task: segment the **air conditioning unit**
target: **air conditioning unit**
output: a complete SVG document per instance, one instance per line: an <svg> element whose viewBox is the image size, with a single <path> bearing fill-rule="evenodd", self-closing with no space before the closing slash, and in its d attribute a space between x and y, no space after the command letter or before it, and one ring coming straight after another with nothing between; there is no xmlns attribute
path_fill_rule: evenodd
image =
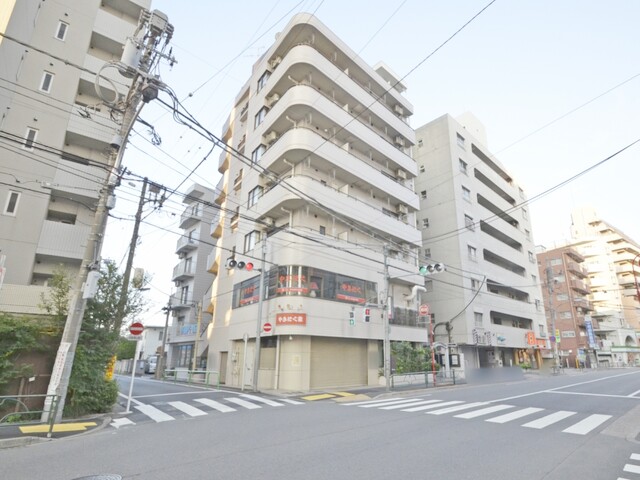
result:
<svg viewBox="0 0 640 480"><path fill-rule="evenodd" d="M265 217L263 218L263 222L266 226L271 227L272 227L275 225L275 221L273 218L269 217Z"/></svg>
<svg viewBox="0 0 640 480"><path fill-rule="evenodd" d="M186 257L186 253L182 252L181 251L178 255L179 259L184 259Z"/></svg>
<svg viewBox="0 0 640 480"><path fill-rule="evenodd" d="M396 209L398 213L403 214L408 214L408 208L407 206L403 204L399 204Z"/></svg>
<svg viewBox="0 0 640 480"><path fill-rule="evenodd" d="M396 175L397 179L405 180L407 179L407 175L405 171L401 169L399 169L396 171Z"/></svg>
<svg viewBox="0 0 640 480"><path fill-rule="evenodd" d="M403 115L404 113L403 107L398 104L397 103L394 107L394 112L398 114L399 115Z"/></svg>
<svg viewBox="0 0 640 480"><path fill-rule="evenodd" d="M265 98L265 105L268 107L272 107L272 105L276 103L280 98L279 94L275 93L274 94L270 96Z"/></svg>
<svg viewBox="0 0 640 480"><path fill-rule="evenodd" d="M182 284L182 282L178 280L179 281L175 281L174 283L175 287L180 287Z"/></svg>
<svg viewBox="0 0 640 480"><path fill-rule="evenodd" d="M276 140L277 136L277 134L275 131L271 131L263 136L264 141L269 144Z"/></svg>
<svg viewBox="0 0 640 480"><path fill-rule="evenodd" d="M274 70L282 61L282 57L278 56L276 56L271 61L270 59L269 64Z"/></svg>
<svg viewBox="0 0 640 480"><path fill-rule="evenodd" d="M394 140L394 143L398 146L404 147L404 138L400 136L396 136Z"/></svg>

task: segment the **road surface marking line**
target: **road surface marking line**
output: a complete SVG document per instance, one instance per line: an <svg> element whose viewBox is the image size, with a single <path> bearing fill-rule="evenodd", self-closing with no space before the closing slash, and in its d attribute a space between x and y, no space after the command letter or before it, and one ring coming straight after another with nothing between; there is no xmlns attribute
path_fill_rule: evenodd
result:
<svg viewBox="0 0 640 480"><path fill-rule="evenodd" d="M281 399L282 402L285 402L294 405L300 405L304 404L304 402L296 401L298 400L286 399Z"/></svg>
<svg viewBox="0 0 640 480"><path fill-rule="evenodd" d="M439 400L433 402L429 405L424 405L408 408L401 410L404 412L416 412L430 409L434 408L438 408L443 406L462 403L461 401L457 401L443 402Z"/></svg>
<svg viewBox="0 0 640 480"><path fill-rule="evenodd" d="M151 405L141 405L133 407L135 408L152 419L157 422L161 422L174 420L174 418Z"/></svg>
<svg viewBox="0 0 640 480"><path fill-rule="evenodd" d="M248 394L241 394L240 396L249 400L251 400L264 403L270 406L278 407L281 406L285 406L281 403L279 403L275 401L257 396Z"/></svg>
<svg viewBox="0 0 640 480"><path fill-rule="evenodd" d="M418 400L415 399L395 399L393 400L386 400L378 401L374 403L369 403L358 405L361 408L376 408L402 404L403 405L410 404Z"/></svg>
<svg viewBox="0 0 640 480"><path fill-rule="evenodd" d="M440 415L459 411L479 406L486 405L488 402L475 402L467 404L460 405L432 411L426 413L433 415Z"/></svg>
<svg viewBox="0 0 640 480"><path fill-rule="evenodd" d="M222 413L234 412L236 409L216 401L206 398L200 398L198 399L194 399L194 401L198 402Z"/></svg>
<svg viewBox="0 0 640 480"><path fill-rule="evenodd" d="M457 418L470 419L504 410L511 408L515 408L511 405L501 404L502 405L497 405L470 412L465 413L454 416Z"/></svg>
<svg viewBox="0 0 640 480"><path fill-rule="evenodd" d="M135 425L135 422L134 422L127 418L120 418L113 420L109 425L117 429L122 426L129 425Z"/></svg>
<svg viewBox="0 0 640 480"><path fill-rule="evenodd" d="M391 402L406 401L410 401L419 400L422 398L420 397L416 398L404 399L398 400L397 398L393 398L373 400L358 401L356 402L344 403L341 405L352 406L361 406L371 404L382 405L387 404Z"/></svg>
<svg viewBox="0 0 640 480"><path fill-rule="evenodd" d="M415 406L428 404L441 401L439 400L416 400L418 401L405 402L405 403L387 406L381 406L380 409L385 410L403 409L404 408Z"/></svg>
<svg viewBox="0 0 640 480"><path fill-rule="evenodd" d="M522 425L524 427L537 429L541 429L574 415L578 412L566 411L559 411Z"/></svg>
<svg viewBox="0 0 640 480"><path fill-rule="evenodd" d="M626 396L630 397L633 397L640 393L640 390L638 390L634 392Z"/></svg>
<svg viewBox="0 0 640 480"><path fill-rule="evenodd" d="M633 473L640 474L640 466L630 464L626 464L623 470L623 471Z"/></svg>
<svg viewBox="0 0 640 480"><path fill-rule="evenodd" d="M207 413L203 411L184 402L178 401L168 402L168 404L175 408L192 417L207 415Z"/></svg>
<svg viewBox="0 0 640 480"><path fill-rule="evenodd" d="M632 454L631 453L630 459L633 460L640 460L640 454L634 454L636 453Z"/></svg>
<svg viewBox="0 0 640 480"><path fill-rule="evenodd" d="M137 405L144 405L144 403L132 397L131 400L131 402ZM126 399L130 398L126 395L120 392L118 392L118 395Z"/></svg>
<svg viewBox="0 0 640 480"><path fill-rule="evenodd" d="M77 423L53 424L52 432L60 432L83 431L87 429L86 427L98 425L94 422L80 422ZM23 426L19 428L22 433L45 433L49 431L50 426L47 424L43 424L41 425Z"/></svg>
<svg viewBox="0 0 640 480"><path fill-rule="evenodd" d="M612 417L609 415L593 414L583 420L564 430L563 431L564 433L568 433L580 435L584 435L588 433Z"/></svg>
<svg viewBox="0 0 640 480"><path fill-rule="evenodd" d="M261 406L247 401L239 398L225 398L225 400L231 402L248 409L257 409L262 408Z"/></svg>
<svg viewBox="0 0 640 480"><path fill-rule="evenodd" d="M335 395L329 394L316 394L318 395L313 395L302 397L305 400L312 401L326 399L335 398Z"/></svg>
<svg viewBox="0 0 640 480"><path fill-rule="evenodd" d="M496 417L491 418L484 421L502 424L529 415L545 410L541 408L531 407L523 409Z"/></svg>

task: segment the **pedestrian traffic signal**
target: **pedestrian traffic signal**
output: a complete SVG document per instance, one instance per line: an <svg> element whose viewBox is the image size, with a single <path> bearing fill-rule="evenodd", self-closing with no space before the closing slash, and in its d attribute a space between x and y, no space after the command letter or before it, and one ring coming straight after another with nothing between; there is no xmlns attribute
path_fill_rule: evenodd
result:
<svg viewBox="0 0 640 480"><path fill-rule="evenodd" d="M355 323L355 315L353 310L352 309L349 313L349 323L350 325L354 325Z"/></svg>
<svg viewBox="0 0 640 480"><path fill-rule="evenodd" d="M365 308L363 314L364 312L364 322L370 322L370 315L371 311L370 308Z"/></svg>
<svg viewBox="0 0 640 480"><path fill-rule="evenodd" d="M442 272L445 271L445 265L441 263L434 263L436 264L431 264L421 265L419 268L419 273L424 276Z"/></svg>
<svg viewBox="0 0 640 480"><path fill-rule="evenodd" d="M234 268L243 269L249 271L253 270L254 266L253 263L249 262L242 261L242 260L238 261L233 258L229 258L227 262L227 268L230 269Z"/></svg>

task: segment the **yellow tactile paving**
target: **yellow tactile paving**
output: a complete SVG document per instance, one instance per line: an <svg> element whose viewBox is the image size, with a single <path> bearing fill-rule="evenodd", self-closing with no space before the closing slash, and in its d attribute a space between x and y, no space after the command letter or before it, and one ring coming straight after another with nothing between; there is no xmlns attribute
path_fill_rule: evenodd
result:
<svg viewBox="0 0 640 480"><path fill-rule="evenodd" d="M343 397L353 396L355 394L348 392L330 392L333 393L335 395Z"/></svg>
<svg viewBox="0 0 640 480"><path fill-rule="evenodd" d="M80 431L85 430L89 427L98 425L94 422L79 422L81 423L76 423L54 424L52 432L56 433L57 432L61 432ZM49 430L49 425L45 424L40 425L24 426L18 428L23 433L47 433Z"/></svg>
<svg viewBox="0 0 640 480"><path fill-rule="evenodd" d="M304 400L312 401L319 400L333 398L336 396L332 394L323 393L325 394L308 395L310 396L307 396L301 398Z"/></svg>

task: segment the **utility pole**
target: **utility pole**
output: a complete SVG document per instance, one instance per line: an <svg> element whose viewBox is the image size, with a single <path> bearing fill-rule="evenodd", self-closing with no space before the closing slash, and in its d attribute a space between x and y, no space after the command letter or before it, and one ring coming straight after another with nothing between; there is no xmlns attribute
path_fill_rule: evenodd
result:
<svg viewBox="0 0 640 480"><path fill-rule="evenodd" d="M42 416L42 421L49 421L54 401L54 395L58 398L55 410L55 422L61 421L76 350L87 300L94 297L99 273L100 255L108 218L108 211L113 205L114 193L125 150L126 142L144 102L154 98L157 94L159 80L148 74L158 57L155 50L161 37L165 36L167 44L172 35L174 29L167 21L167 16L155 9L153 12L143 11L137 28L133 38L128 38L123 55L123 62L118 63L120 73L132 79L130 88L122 105L111 104L114 112L118 112L117 107L121 107L122 120L118 131L111 143L112 148L108 161L111 172L101 190L98 205L91 230L88 237L81 266L73 286L69 311L52 371Z"/></svg>
<svg viewBox="0 0 640 480"><path fill-rule="evenodd" d="M386 386L386 391L390 391L390 358L391 354L390 347L390 319L392 312L392 306L390 288L390 281L388 259L388 248L386 244L383 246L384 268L385 294L386 294L386 307L383 314L384 341L383 343L384 365L384 371Z"/></svg>
<svg viewBox="0 0 640 480"><path fill-rule="evenodd" d="M171 301L166 306L162 308L166 314L164 330L162 341L161 348L156 367L155 378L160 379L163 377L165 369L165 356L166 342L168 335L168 331L169 317L172 310Z"/></svg>
<svg viewBox="0 0 640 480"><path fill-rule="evenodd" d="M192 370L196 370L197 366L198 345L202 320L202 302L198 302L196 308L197 316L197 320L195 336L193 352L192 365Z"/></svg>
<svg viewBox="0 0 640 480"><path fill-rule="evenodd" d="M252 389L255 393L258 391L258 377L260 362L261 336L262 330L262 316L264 292L264 280L266 267L265 267L267 247L267 242L268 234L265 234L265 238L262 242L261 265L260 269L259 294L256 328L256 335L254 359L254 366L252 382Z"/></svg>
<svg viewBox="0 0 640 480"><path fill-rule="evenodd" d="M548 293L549 301L549 307L551 318L551 324L552 334L555 338L555 342L553 342L554 368L557 370L559 366L558 349L558 342L559 340L556 335L556 325L555 310L553 306L553 286L554 282L553 275L553 270L548 261L547 263L546 272Z"/></svg>
<svg viewBox="0 0 640 480"><path fill-rule="evenodd" d="M134 227L128 253L128 257L123 276L123 280L114 323L114 332L119 332L125 316L125 310L128 299L128 292L132 267L138 239L139 227L141 221L142 213L146 198L145 199L148 184L148 180L145 176L143 183L138 208L136 213Z"/></svg>

